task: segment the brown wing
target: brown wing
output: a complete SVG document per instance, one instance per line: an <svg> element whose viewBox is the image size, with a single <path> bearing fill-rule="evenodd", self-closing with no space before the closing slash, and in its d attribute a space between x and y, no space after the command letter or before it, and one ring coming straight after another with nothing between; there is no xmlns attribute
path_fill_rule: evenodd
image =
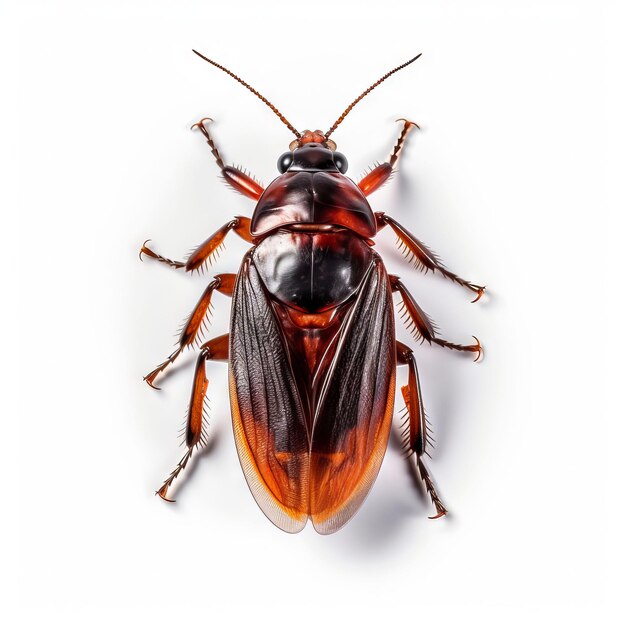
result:
<svg viewBox="0 0 626 626"><path fill-rule="evenodd" d="M286 345L256 268L249 253L242 264L233 295L230 341L230 394L235 440L241 464L249 486L260 508L275 525L288 532L297 532L305 526L309 511L309 440L305 424L305 416L287 354Z"/></svg>
<svg viewBox="0 0 626 626"><path fill-rule="evenodd" d="M316 412L312 438L310 466L310 515L317 532L328 534L340 529L356 512L366 496L378 473L387 445L394 402L396 358L391 287L381 259L376 257L368 274L363 281L352 309L341 330L336 352L326 377Z"/></svg>

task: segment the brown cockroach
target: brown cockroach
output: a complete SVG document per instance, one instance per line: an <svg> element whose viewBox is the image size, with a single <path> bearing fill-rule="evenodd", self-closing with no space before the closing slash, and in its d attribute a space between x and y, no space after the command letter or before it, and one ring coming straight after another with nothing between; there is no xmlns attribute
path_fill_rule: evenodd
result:
<svg viewBox="0 0 626 626"><path fill-rule="evenodd" d="M236 274L219 274L210 282L182 330L175 351L144 378L149 385L188 347L198 341L215 290L233 299L229 333L202 343L197 361L185 430L186 453L156 494L168 501L168 490L188 462L195 448L206 443L204 404L208 385L204 364L209 360L228 361L232 421L237 450L248 485L260 508L275 525L288 532L299 532L310 518L319 534L336 532L356 513L376 478L387 447L394 405L396 365L408 365L408 384L401 388L406 410L403 439L407 453L416 459L417 469L439 517L447 514L423 460L430 441L413 350L395 339L393 293L398 291L406 320L416 339L481 356L481 343L461 345L443 339L398 276L388 274L380 256L373 250L375 234L389 225L402 248L418 268L439 273L481 297L485 288L463 279L447 269L433 252L388 214L373 211L367 198L391 176L409 132L418 125L403 118L401 132L388 161L378 165L356 183L345 175L349 164L330 136L356 104L383 81L421 56L416 56L385 74L352 102L327 131L298 131L265 97L225 67L194 51L198 56L231 76L263 101L297 137L278 161L279 176L265 188L240 168L226 165L209 131L207 117L194 125L204 136L227 184L257 203L251 218L236 216L198 246L184 263L165 258L144 244L140 253L188 273L203 267L219 249L231 230L252 245Z"/></svg>

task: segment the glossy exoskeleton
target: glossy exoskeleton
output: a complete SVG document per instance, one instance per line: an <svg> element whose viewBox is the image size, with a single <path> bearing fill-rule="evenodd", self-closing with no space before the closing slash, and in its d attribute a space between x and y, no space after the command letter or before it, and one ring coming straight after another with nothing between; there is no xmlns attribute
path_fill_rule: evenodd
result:
<svg viewBox="0 0 626 626"><path fill-rule="evenodd" d="M166 500L170 486L189 461L194 448L206 442L204 404L208 383L205 371L206 360L228 360L233 427L237 449L246 480L259 506L273 523L287 532L301 531L310 517L317 532L328 534L340 529L356 512L375 480L387 446L393 411L397 365L408 365L408 384L401 388L407 414L403 439L408 455L412 455L439 517L447 513L422 459L430 442L413 350L395 339L393 293L398 292L414 337L449 348L481 355L480 342L461 346L438 336L433 325L397 276L389 276L372 240L380 229L391 226L405 252L418 267L438 272L480 296L485 289L451 273L426 246L386 213L372 211L367 197L390 177L407 135L417 125L405 120L389 161L375 167L357 184L345 175L349 163L329 137L355 104L376 85L418 57L392 70L355 100L328 131L297 131L271 103L227 69L196 53L243 84L271 108L297 137L278 161L279 176L266 188L240 169L225 165L203 119L195 126L203 133L227 183L257 203L251 219L236 216L200 245L184 263L164 258L144 244L141 253L174 267L191 272L204 266L221 247L228 232L232 230L252 245L236 274L218 274L207 287L181 332L176 350L144 379L151 385L185 348L198 342L214 291L233 297L230 332L200 345L185 431L187 452L157 493Z"/></svg>

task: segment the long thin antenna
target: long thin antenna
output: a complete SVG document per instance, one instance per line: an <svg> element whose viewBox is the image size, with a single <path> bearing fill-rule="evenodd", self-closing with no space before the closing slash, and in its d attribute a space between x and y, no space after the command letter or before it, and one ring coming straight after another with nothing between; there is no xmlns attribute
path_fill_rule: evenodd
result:
<svg viewBox="0 0 626 626"><path fill-rule="evenodd" d="M412 63L420 57L421 53L411 59L388 72L368 88L357 98L351 103L326 133L325 136L327 138L331 135L359 101L362 99L374 89L393 74L397 72Z"/></svg>
<svg viewBox="0 0 626 626"><path fill-rule="evenodd" d="M192 50L195 54L207 62L225 72L249 90L265 103L279 118L299 139L301 137L301 133L296 130L295 128L274 105L251 86L225 67L210 59L195 50Z"/></svg>

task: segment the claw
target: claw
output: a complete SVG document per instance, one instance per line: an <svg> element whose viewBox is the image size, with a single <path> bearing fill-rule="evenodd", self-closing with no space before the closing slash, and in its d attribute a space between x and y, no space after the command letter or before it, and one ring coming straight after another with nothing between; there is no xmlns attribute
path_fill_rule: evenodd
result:
<svg viewBox="0 0 626 626"><path fill-rule="evenodd" d="M428 520L429 519L437 519L447 515L448 511L444 508L439 509L439 507L437 507L437 514L433 516L429 516Z"/></svg>
<svg viewBox="0 0 626 626"><path fill-rule="evenodd" d="M405 123L416 127L416 128L421 130L421 127L416 123L405 118L399 118L394 121L398 122L401 121L405 122Z"/></svg>
<svg viewBox="0 0 626 626"><path fill-rule="evenodd" d="M166 497L168 488L169 488L169 485L165 484L160 489L155 492L155 495L157 495L167 502L174 503L177 501L173 500Z"/></svg>
<svg viewBox="0 0 626 626"><path fill-rule="evenodd" d="M477 353L477 355L473 362L477 362L483 355L483 349L481 344L479 340L476 336L473 336L476 342L475 350Z"/></svg>
<svg viewBox="0 0 626 626"><path fill-rule="evenodd" d="M153 383L157 376L159 372L151 372L150 374L146 375L143 379L150 387L156 390L161 390L161 388L160 388L153 384Z"/></svg>
<svg viewBox="0 0 626 626"><path fill-rule="evenodd" d="M209 117L205 117L200 120L192 125L190 128L192 130L197 127L199 128L204 127L204 122L208 120L208 121L213 122L213 119Z"/></svg>
<svg viewBox="0 0 626 626"><path fill-rule="evenodd" d="M481 286L473 285L473 284L469 286L477 295L475 299L470 302L473 303L478 302L485 292L486 288L486 286Z"/></svg>
<svg viewBox="0 0 626 626"><path fill-rule="evenodd" d="M147 248L145 248L146 244L152 240L150 239L146 239L148 240L145 240L139 252L139 260L143 262L142 254L144 253L148 254L148 252L149 252Z"/></svg>

